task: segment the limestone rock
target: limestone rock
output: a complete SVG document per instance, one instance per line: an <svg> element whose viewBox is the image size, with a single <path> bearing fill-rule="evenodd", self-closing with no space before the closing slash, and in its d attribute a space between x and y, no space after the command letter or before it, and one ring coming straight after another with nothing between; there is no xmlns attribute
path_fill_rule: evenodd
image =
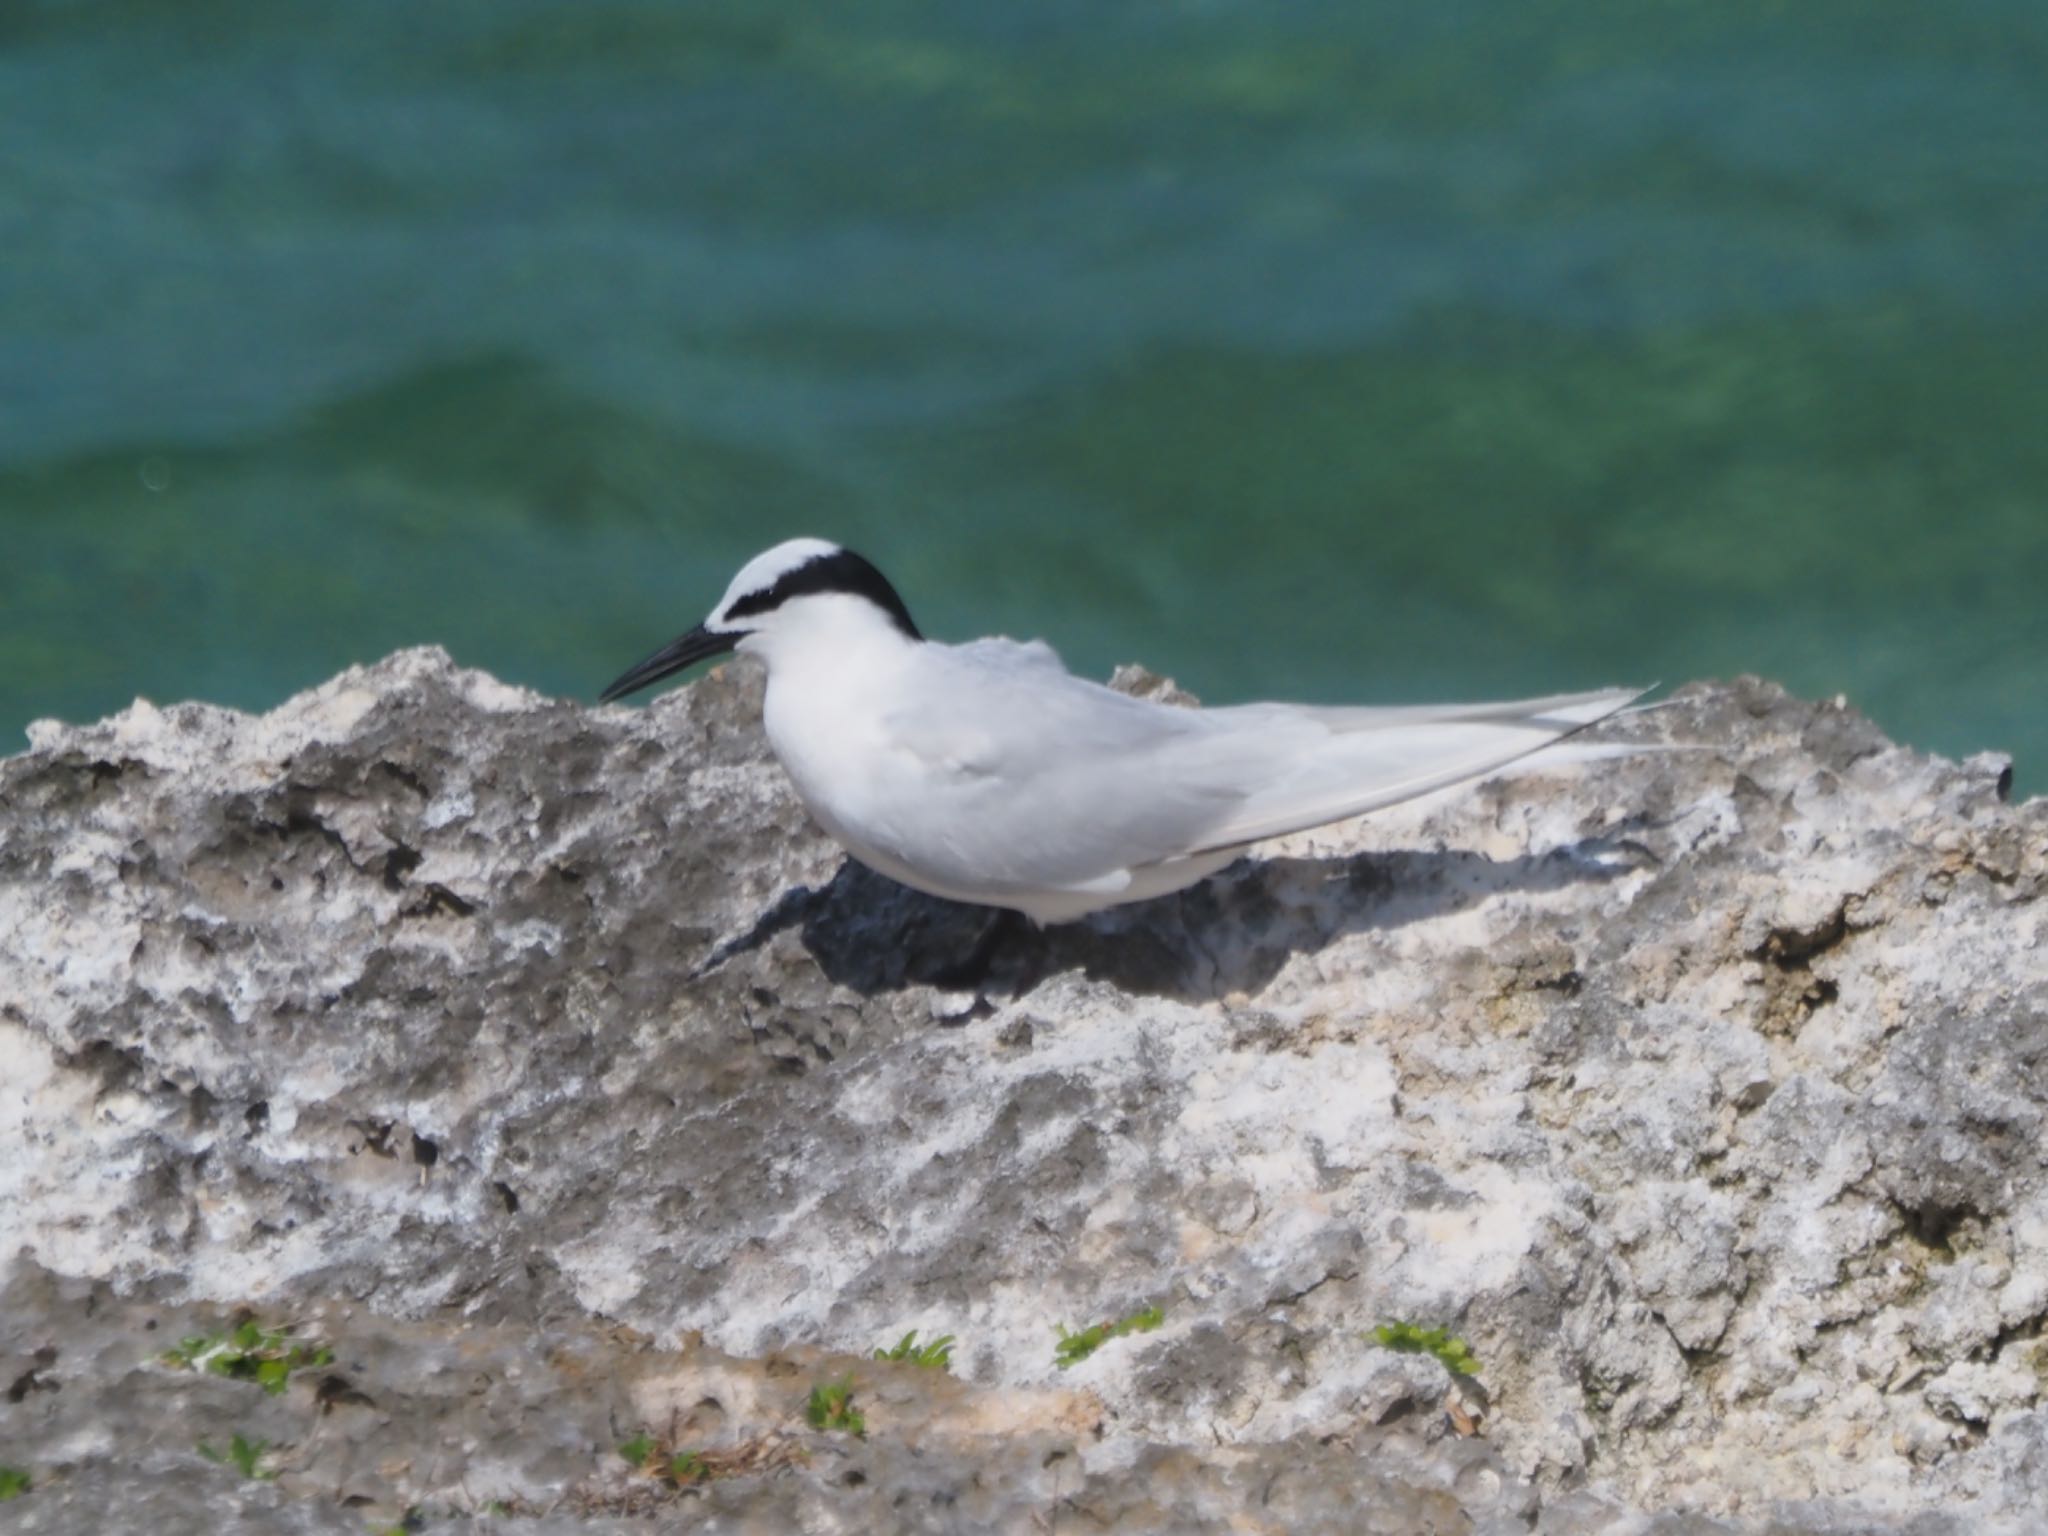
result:
<svg viewBox="0 0 2048 1536"><path fill-rule="evenodd" d="M977 991L940 988L985 921L849 865L808 822L759 739L756 679L731 667L638 711L544 700L417 650L347 674L265 716L143 704L94 727L42 726L0 773L0 1454L33 1477L0 1530L349 1531L414 1510L536 1532L632 1529L651 1511L709 1530L1518 1531L2027 1531L2048 1520L2047 800L2011 806L2003 761L1942 762L1894 747L1857 715L1755 682L1693 687L1613 734L1694 748L1532 771L1274 844L1192 892L1008 943ZM279 1392L162 1363L166 1343L248 1318L332 1348ZM1390 1319L1449 1327L1482 1362L1475 1381L1373 1339ZM868 1358L909 1329L956 1335L951 1375ZM1058 1366L1057 1334L1152 1307L1164 1320ZM866 1437L806 1422L811 1387L849 1381ZM270 1442L254 1479L196 1454L235 1433ZM616 1454L640 1435L707 1475L659 1478Z"/></svg>

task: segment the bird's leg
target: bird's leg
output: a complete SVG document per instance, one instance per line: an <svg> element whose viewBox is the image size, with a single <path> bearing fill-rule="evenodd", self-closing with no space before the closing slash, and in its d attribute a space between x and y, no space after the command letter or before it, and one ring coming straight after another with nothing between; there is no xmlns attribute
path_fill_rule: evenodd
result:
<svg viewBox="0 0 2048 1536"><path fill-rule="evenodd" d="M962 957L943 966L928 978L930 984L944 990L981 992L986 988L995 959L1007 942L1030 926L1022 914L1008 908L998 908L984 925L969 951Z"/></svg>

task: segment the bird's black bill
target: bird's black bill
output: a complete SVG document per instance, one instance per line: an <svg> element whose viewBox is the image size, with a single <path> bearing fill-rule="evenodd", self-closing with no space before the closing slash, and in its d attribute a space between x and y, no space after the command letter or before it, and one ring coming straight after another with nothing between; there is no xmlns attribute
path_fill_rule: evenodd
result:
<svg viewBox="0 0 2048 1536"><path fill-rule="evenodd" d="M600 696L599 703L608 703L674 674L700 661L731 652L741 638L740 634L714 632L699 625L641 661L610 684Z"/></svg>

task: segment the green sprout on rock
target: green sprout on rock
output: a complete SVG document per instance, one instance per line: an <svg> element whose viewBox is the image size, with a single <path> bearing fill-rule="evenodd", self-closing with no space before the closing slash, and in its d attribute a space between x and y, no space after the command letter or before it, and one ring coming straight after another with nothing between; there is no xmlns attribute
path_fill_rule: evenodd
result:
<svg viewBox="0 0 2048 1536"><path fill-rule="evenodd" d="M828 1431L840 1431L863 1437L865 1433L864 1415L852 1405L853 1383L849 1380L833 1383L822 1383L814 1386L807 1401L805 1412L806 1419L815 1428Z"/></svg>
<svg viewBox="0 0 2048 1536"><path fill-rule="evenodd" d="M1067 1369L1087 1359L1104 1343L1111 1339L1134 1333L1154 1331L1163 1324L1164 1308L1151 1305L1118 1321L1101 1323L1071 1333L1062 1325L1058 1330L1058 1338L1055 1349L1055 1363L1059 1369Z"/></svg>
<svg viewBox="0 0 2048 1536"><path fill-rule="evenodd" d="M1451 1335L1446 1328L1426 1328L1407 1322L1393 1321L1376 1327L1371 1336L1383 1347L1402 1353L1426 1353L1438 1360L1453 1376L1467 1378L1476 1376L1481 1367L1466 1341Z"/></svg>
<svg viewBox="0 0 2048 1536"><path fill-rule="evenodd" d="M288 1328L265 1330L253 1321L246 1321L224 1336L196 1335L187 1337L158 1358L169 1367L254 1382L274 1396L285 1392L292 1370L329 1365L335 1356L324 1344L293 1339Z"/></svg>
<svg viewBox="0 0 2048 1536"><path fill-rule="evenodd" d="M955 1341L953 1334L942 1335L923 1344L918 1343L916 1329L904 1335L892 1349L875 1349L874 1358L879 1361L908 1364L922 1368L945 1370L949 1368L951 1352Z"/></svg>

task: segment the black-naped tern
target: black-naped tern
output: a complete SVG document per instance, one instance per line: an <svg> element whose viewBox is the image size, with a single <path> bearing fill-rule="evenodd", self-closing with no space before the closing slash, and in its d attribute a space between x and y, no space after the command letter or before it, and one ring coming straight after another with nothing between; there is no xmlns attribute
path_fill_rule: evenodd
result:
<svg viewBox="0 0 2048 1536"><path fill-rule="evenodd" d="M1449 706L1323 707L1273 703L1190 709L1129 696L1070 674L1047 644L992 638L954 645L924 639L892 585L861 555L820 539L779 543L744 566L706 620L616 679L600 697L606 703L711 657L736 650L761 657L768 671L763 720L770 743L811 815L858 860L905 885L942 897L1020 912L1040 924L1067 922L1099 909L1169 893L1201 881L1258 841L1344 819L1487 774L1623 709L1642 690L1617 688L1499 703Z"/></svg>

